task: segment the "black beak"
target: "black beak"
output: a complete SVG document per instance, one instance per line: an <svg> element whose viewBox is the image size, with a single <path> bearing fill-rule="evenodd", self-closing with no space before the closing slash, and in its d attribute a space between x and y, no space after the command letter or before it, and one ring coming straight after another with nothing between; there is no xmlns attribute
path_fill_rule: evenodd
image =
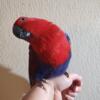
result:
<svg viewBox="0 0 100 100"><path fill-rule="evenodd" d="M29 37L31 33L24 30L20 27L16 25L14 25L13 28L13 32L15 36L21 39L25 39L25 40Z"/></svg>

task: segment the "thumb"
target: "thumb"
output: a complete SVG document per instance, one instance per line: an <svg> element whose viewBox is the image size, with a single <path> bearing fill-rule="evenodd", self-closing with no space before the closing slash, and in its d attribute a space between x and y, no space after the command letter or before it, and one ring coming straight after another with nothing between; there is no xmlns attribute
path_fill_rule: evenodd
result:
<svg viewBox="0 0 100 100"><path fill-rule="evenodd" d="M60 91L62 91L67 88L71 86L72 82L72 77L71 79L69 75L68 79L65 75L61 75L61 76L49 79L52 80L55 86L55 88L59 90Z"/></svg>
<svg viewBox="0 0 100 100"><path fill-rule="evenodd" d="M68 88L70 88L70 90L74 91L72 92L76 91L76 88L80 88L80 90L83 84L82 79L82 77L77 74L70 74L70 78L72 79L72 85Z"/></svg>

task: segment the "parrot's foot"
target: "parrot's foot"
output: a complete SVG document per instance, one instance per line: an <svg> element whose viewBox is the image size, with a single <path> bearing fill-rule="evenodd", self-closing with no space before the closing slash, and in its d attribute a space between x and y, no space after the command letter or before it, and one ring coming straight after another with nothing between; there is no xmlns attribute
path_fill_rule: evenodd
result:
<svg viewBox="0 0 100 100"><path fill-rule="evenodd" d="M41 88L45 90L46 90L46 87L45 89L44 84L48 84L48 83L46 79L42 79L44 80L38 81L36 85Z"/></svg>
<svg viewBox="0 0 100 100"><path fill-rule="evenodd" d="M65 72L64 74L68 79L69 75L68 72Z"/></svg>

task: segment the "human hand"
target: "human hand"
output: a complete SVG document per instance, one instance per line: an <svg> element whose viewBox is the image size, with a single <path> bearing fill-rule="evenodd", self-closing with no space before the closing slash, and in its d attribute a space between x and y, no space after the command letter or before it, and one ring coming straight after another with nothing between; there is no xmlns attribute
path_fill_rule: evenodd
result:
<svg viewBox="0 0 100 100"><path fill-rule="evenodd" d="M44 100L74 100L74 99L78 93L79 92L80 92L82 85L82 79L79 75L75 74L69 74L69 75L68 79L65 75L62 75L58 77L47 80L45 81L48 83L42 83L45 89L42 88L37 85L37 84L33 86L31 90L24 96L22 100L41 100L39 99Z"/></svg>
<svg viewBox="0 0 100 100"><path fill-rule="evenodd" d="M81 90L83 82L82 84L82 77L76 74L69 74L69 76L67 79L65 75L64 75L51 79L55 85L56 90L55 88L56 91L55 92L55 100L74 100L74 99Z"/></svg>

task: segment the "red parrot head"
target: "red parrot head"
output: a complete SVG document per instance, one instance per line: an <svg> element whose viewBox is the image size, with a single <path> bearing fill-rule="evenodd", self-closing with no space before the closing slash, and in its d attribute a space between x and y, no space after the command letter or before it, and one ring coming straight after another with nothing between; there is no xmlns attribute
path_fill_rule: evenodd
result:
<svg viewBox="0 0 100 100"><path fill-rule="evenodd" d="M19 17L15 22L13 26L13 32L15 36L21 39L27 40L31 37L35 37L34 38L39 36L39 32L36 32L37 27L37 23L38 24L36 20L38 19L34 18L22 17Z"/></svg>
<svg viewBox="0 0 100 100"><path fill-rule="evenodd" d="M32 34L26 30L26 27L24 30L25 24L28 25L26 23L28 22L28 18L24 17L19 17L21 18L18 18L15 22L13 26L13 32L15 36L19 38L27 40L26 39Z"/></svg>

